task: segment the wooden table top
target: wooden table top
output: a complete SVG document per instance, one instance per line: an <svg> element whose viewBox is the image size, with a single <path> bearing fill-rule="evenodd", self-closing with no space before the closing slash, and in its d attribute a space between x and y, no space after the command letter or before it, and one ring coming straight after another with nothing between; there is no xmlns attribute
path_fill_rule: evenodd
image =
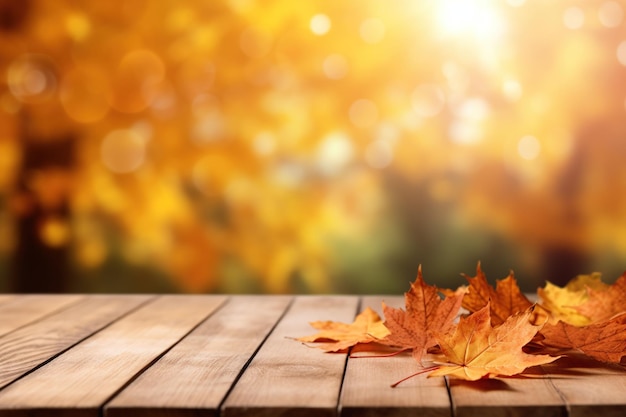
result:
<svg viewBox="0 0 626 417"><path fill-rule="evenodd" d="M402 297L314 296L128 295L0 295L0 416L278 416L497 416L626 416L626 371L585 363L559 368L551 364L533 370L531 376L486 380L470 383L451 379L416 377L392 390L391 383L417 370L417 365L409 355L371 359L350 359L344 354L327 354L287 338L315 333L307 322L317 320L352 321L358 311L367 306L378 309L382 300L389 304L403 305Z"/></svg>

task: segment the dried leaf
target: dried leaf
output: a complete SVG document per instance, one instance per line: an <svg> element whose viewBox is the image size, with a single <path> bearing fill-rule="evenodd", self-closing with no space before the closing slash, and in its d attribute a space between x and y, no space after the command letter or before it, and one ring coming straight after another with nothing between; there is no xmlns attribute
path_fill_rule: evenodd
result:
<svg viewBox="0 0 626 417"><path fill-rule="evenodd" d="M526 310L533 304L524 296L519 288L512 272L504 279L497 281L495 290L488 282L485 275L482 271L479 262L475 277L466 277L470 283L468 292L464 298L462 306L472 313L481 310L484 306L489 305L491 309L490 313L493 326L500 325L510 316Z"/></svg>
<svg viewBox="0 0 626 417"><path fill-rule="evenodd" d="M601 277L599 273L595 273L588 275L580 275L568 282L566 286L562 288L547 281L545 288L539 288L537 292L542 301L541 306L550 312L553 324L560 320L560 321L577 326L585 326L591 322L590 318L578 311L577 307L586 302L589 296L588 289L596 291L604 291L609 287L601 281Z"/></svg>
<svg viewBox="0 0 626 417"><path fill-rule="evenodd" d="M626 362L626 273L610 286L601 282L599 274L580 275L562 288L549 284L537 291L543 300L542 305L534 305L522 294L512 273L507 278L498 281L495 288L490 286L478 263L476 276L468 278L469 288L460 287L455 293L425 284L420 267L416 280L405 294L405 310L388 307L383 303L385 322L369 308L359 315L354 323L348 324L329 321L311 323L320 333L297 340L311 342L327 351L340 351L357 344L375 341L413 351L413 357L420 362L426 351L432 354L431 348L437 347L445 362L421 370L397 382L393 386L415 376L427 373L431 376L451 375L466 380L516 375L529 367L552 362L562 355L583 354L593 359L614 364ZM461 317L457 326L453 324L461 305L470 311L469 316Z"/></svg>
<svg viewBox="0 0 626 417"><path fill-rule="evenodd" d="M465 380L476 380L486 377L492 377L500 375L507 376L518 374L524 371L528 367L551 362L558 358L547 355L531 355L523 352L522 347L528 343L542 327L530 323L533 312L534 305L527 309L506 319L504 323L495 327L491 327L490 306L488 303L485 307L467 317L462 317L453 334L436 334L439 345L448 362L429 374L431 376L452 375Z"/></svg>
<svg viewBox="0 0 626 417"><path fill-rule="evenodd" d="M340 322L328 321L321 321L311 322L309 325L321 331L313 335L297 338L296 340L307 343L311 343L327 352L334 352L341 351L360 343L367 343L380 340L386 337L389 333L378 314L368 307L356 317L354 322L350 324Z"/></svg>
<svg viewBox="0 0 626 417"><path fill-rule="evenodd" d="M574 309L581 314L589 318L591 323L595 323L605 321L616 315L626 312L626 273L624 273L614 284L603 290L588 288L588 299L582 304Z"/></svg>
<svg viewBox="0 0 626 417"><path fill-rule="evenodd" d="M556 325L548 324L541 330L541 334L544 338L541 343L544 346L566 350L576 350L590 357L600 361L611 363L620 363L621 359L626 355L626 313L614 317L607 321L593 324L583 327L576 326L559 321Z"/></svg>
<svg viewBox="0 0 626 417"><path fill-rule="evenodd" d="M405 293L405 310L389 307L383 303L383 308L385 319L385 325L391 333L383 340L383 343L399 347L403 349L412 349L412 356L419 363L427 349L435 346L437 342L432 335L433 332L445 333L453 326L453 322L460 309L464 291L460 290L456 293L442 300L437 287L428 285L424 281L420 267L418 271L418 276L409 291Z"/></svg>

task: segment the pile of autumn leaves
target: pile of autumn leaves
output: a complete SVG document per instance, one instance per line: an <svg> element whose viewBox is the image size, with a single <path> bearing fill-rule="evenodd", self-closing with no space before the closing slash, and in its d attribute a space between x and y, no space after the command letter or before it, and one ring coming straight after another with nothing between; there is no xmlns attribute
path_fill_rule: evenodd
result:
<svg viewBox="0 0 626 417"><path fill-rule="evenodd" d="M405 309L392 308L383 303L384 321L369 306L350 324L328 321L310 323L320 333L296 339L329 352L344 352L356 345L360 345L360 352L380 350L380 344L395 347L399 352L410 351L413 357L423 368L414 375L427 372L431 376L449 375L468 380L520 374L528 367L549 363L563 356L584 355L601 362L621 364L626 357L626 272L612 286L602 282L598 274L578 276L562 288L549 283L537 291L539 303L532 303L520 290L512 272L507 278L497 281L495 288L490 286L478 264L476 277L467 277L469 284L454 291L425 284L420 267L417 278L405 296Z"/></svg>

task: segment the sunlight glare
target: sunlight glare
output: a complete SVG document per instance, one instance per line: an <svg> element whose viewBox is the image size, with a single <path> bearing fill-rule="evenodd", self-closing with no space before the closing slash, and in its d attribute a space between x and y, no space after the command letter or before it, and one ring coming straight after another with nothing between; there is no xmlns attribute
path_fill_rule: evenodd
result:
<svg viewBox="0 0 626 417"><path fill-rule="evenodd" d="M491 3L487 0L441 0L438 4L437 23L444 34L454 36L468 35L481 40L496 38L504 32L504 22Z"/></svg>

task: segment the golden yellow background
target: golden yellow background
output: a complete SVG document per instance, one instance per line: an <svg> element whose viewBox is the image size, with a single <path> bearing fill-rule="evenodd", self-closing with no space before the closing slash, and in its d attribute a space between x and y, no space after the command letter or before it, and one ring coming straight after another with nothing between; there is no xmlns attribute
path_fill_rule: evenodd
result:
<svg viewBox="0 0 626 417"><path fill-rule="evenodd" d="M263 1L259 0L157 1L1 0L0 11L0 283L8 292L25 280L62 282L61 291L302 292L401 293L422 263L426 281L456 287L464 282L459 273L473 274L478 260L490 279L503 278L513 268L523 288L532 291L547 280L562 282L581 272L601 271L609 282L626 269L626 107L626 5L623 1L567 0Z"/></svg>

